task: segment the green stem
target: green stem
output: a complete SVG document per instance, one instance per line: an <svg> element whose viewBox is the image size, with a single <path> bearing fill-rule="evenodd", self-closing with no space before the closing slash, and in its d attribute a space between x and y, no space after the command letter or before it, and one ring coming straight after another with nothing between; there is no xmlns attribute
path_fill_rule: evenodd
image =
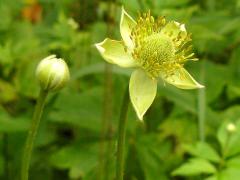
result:
<svg viewBox="0 0 240 180"><path fill-rule="evenodd" d="M112 100L111 102L112 94L112 78L111 73L112 75L112 69L110 64L105 64L105 80L104 98L103 109L102 128L100 145L99 164L99 172L100 172L99 176L99 180L106 180L107 171L106 171L108 164L106 164L108 158L106 143L106 139L108 140L107 142L108 144L111 143L111 140L107 139L109 133L108 133L110 126L111 128L111 124L110 120L112 116Z"/></svg>
<svg viewBox="0 0 240 180"><path fill-rule="evenodd" d="M112 90L113 87L112 82L112 65L106 62L105 67L105 75L104 104L103 108L102 131L102 136L100 144L100 167L99 165L100 171L99 180L108 180L110 179L109 174L110 169L109 168L109 164L111 159L113 143L112 138L112 123L111 123L113 107L112 104L113 91ZM109 36L113 36L114 28L115 24L115 20L116 4L115 5L116 0L114 0L110 3L108 3L108 7L107 26L107 35Z"/></svg>
<svg viewBox="0 0 240 180"><path fill-rule="evenodd" d="M118 127L118 136L117 153L116 171L116 180L123 180L124 162L124 152L125 138L126 126L127 116L129 101L129 91L127 87L126 90L123 100L121 110Z"/></svg>
<svg viewBox="0 0 240 180"><path fill-rule="evenodd" d="M29 166L31 158L32 151L34 142L37 132L38 128L41 118L45 102L48 92L43 90L41 90L38 98L33 117L30 129L29 130L28 135L24 149L22 159L21 176L21 180L28 180L28 176Z"/></svg>
<svg viewBox="0 0 240 180"><path fill-rule="evenodd" d="M9 156L8 141L8 135L9 134L5 133L3 135L3 147L4 163L4 174L5 180L8 180L9 178Z"/></svg>
<svg viewBox="0 0 240 180"><path fill-rule="evenodd" d="M199 135L200 141L204 142L205 140L205 112L206 114L205 109L205 88L203 88L198 90L198 117L199 131ZM202 64L200 72L200 80L203 84L205 76L204 67L204 62L202 62Z"/></svg>

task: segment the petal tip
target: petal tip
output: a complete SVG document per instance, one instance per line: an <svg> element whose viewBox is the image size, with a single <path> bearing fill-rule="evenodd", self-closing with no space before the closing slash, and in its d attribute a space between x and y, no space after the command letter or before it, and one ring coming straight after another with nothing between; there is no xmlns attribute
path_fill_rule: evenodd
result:
<svg viewBox="0 0 240 180"><path fill-rule="evenodd" d="M185 24L181 24L178 22L174 21L174 24L179 28L180 28L181 31L186 31Z"/></svg>
<svg viewBox="0 0 240 180"><path fill-rule="evenodd" d="M181 24L180 27L181 32L182 31L186 31L185 24Z"/></svg>
<svg viewBox="0 0 240 180"><path fill-rule="evenodd" d="M193 59L188 59L194 61L199 61L199 58L191 58Z"/></svg>
<svg viewBox="0 0 240 180"><path fill-rule="evenodd" d="M157 90L157 81L152 81L143 70L139 69L136 69L132 74L130 78L129 87L129 91L130 99L131 101L138 118L141 122L143 119L143 117L152 104L156 96Z"/></svg>
<svg viewBox="0 0 240 180"><path fill-rule="evenodd" d="M124 14L126 14L126 12L124 8L124 7L123 5L121 9L121 13L120 26L122 24L123 20Z"/></svg>
<svg viewBox="0 0 240 180"><path fill-rule="evenodd" d="M131 99L133 107L134 107L134 109L139 120L142 121L143 121L143 117L145 113L146 112L140 112L138 107L132 100L133 99ZM130 94L130 99L131 97L131 96ZM130 92L129 91L129 93L130 93Z"/></svg>
<svg viewBox="0 0 240 180"><path fill-rule="evenodd" d="M95 46L100 53L104 53L105 49L101 46L101 43L97 43L96 45L95 43Z"/></svg>
<svg viewBox="0 0 240 180"><path fill-rule="evenodd" d="M125 16L129 19L130 19L131 22L130 23L136 24L136 23L132 17L128 14L123 5L122 7L122 12L121 13L120 26L123 22L125 17L123 16Z"/></svg>
<svg viewBox="0 0 240 180"><path fill-rule="evenodd" d="M173 21L175 25L180 26L180 23L176 21Z"/></svg>
<svg viewBox="0 0 240 180"><path fill-rule="evenodd" d="M98 49L100 47L100 43L95 43L94 46Z"/></svg>
<svg viewBox="0 0 240 180"><path fill-rule="evenodd" d="M95 43L94 45L98 50L100 53L104 53L105 52L105 48L101 46L109 39L107 37L106 39L99 43Z"/></svg>
<svg viewBox="0 0 240 180"><path fill-rule="evenodd" d="M134 20L127 12L122 5L122 9L120 23L120 33L123 40L126 46L131 50L133 49L134 44L130 37L131 35L132 28L136 25L136 22Z"/></svg>
<svg viewBox="0 0 240 180"><path fill-rule="evenodd" d="M202 89L206 87L205 86L200 84L198 84L198 88Z"/></svg>
<svg viewBox="0 0 240 180"><path fill-rule="evenodd" d="M143 115L145 114L141 114L137 113L138 120L139 119L142 123L143 119Z"/></svg>
<svg viewBox="0 0 240 180"><path fill-rule="evenodd" d="M122 12L122 13L125 12L125 9L123 5L121 6Z"/></svg>
<svg viewBox="0 0 240 180"><path fill-rule="evenodd" d="M123 5L122 4L121 10L122 10L121 14L123 17L124 14L128 14L127 13Z"/></svg>

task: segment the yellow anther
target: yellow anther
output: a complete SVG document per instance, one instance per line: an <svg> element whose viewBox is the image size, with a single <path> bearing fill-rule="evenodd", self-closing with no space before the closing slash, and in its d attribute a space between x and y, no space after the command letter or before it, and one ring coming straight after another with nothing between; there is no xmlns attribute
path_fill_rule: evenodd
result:
<svg viewBox="0 0 240 180"><path fill-rule="evenodd" d="M156 22L153 16L152 17L149 10L148 12L143 14L139 16L136 26L132 30L131 34L131 38L134 43L134 48L132 52L132 56L136 61L147 73L153 79L159 76L161 71L165 72L166 76L172 76L175 70L183 66L183 63L189 59L194 59L193 57L192 48L189 42L191 42L191 35L181 29L179 24L179 30L175 33L176 29L170 29L167 31L160 31L167 26L166 21L164 16L157 17Z"/></svg>

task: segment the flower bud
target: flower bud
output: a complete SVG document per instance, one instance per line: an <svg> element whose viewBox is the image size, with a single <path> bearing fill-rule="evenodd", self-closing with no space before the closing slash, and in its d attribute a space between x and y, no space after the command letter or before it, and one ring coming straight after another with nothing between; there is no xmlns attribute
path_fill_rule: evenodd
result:
<svg viewBox="0 0 240 180"><path fill-rule="evenodd" d="M64 60L59 58L56 58L56 55L52 55L45 58L41 61L37 67L36 72L36 76L39 82L42 89L48 91L54 91L59 90L65 86L68 81L70 77L68 67Z"/></svg>
<svg viewBox="0 0 240 180"><path fill-rule="evenodd" d="M230 133L232 133L236 131L236 127L235 124L231 123L230 122L227 126L227 131Z"/></svg>

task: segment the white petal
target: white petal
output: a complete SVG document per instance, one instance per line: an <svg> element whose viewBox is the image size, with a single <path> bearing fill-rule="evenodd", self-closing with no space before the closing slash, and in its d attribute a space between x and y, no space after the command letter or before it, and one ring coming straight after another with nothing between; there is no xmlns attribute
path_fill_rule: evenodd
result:
<svg viewBox="0 0 240 180"><path fill-rule="evenodd" d="M122 6L122 11L120 23L120 32L123 40L126 45L130 50L131 52L132 48L133 50L134 44L130 37L132 29L136 24L136 23L130 15L125 11L123 7Z"/></svg>
<svg viewBox="0 0 240 180"><path fill-rule="evenodd" d="M142 120L143 118L143 116L149 108L153 101L156 95L157 89L157 81L150 78L147 75L143 70L139 69L138 69L134 71L131 76L129 86L130 97L131 101L139 119Z"/></svg>
<svg viewBox="0 0 240 180"><path fill-rule="evenodd" d="M102 56L107 62L118 65L122 67L135 67L136 65L136 63L132 56L126 52L125 53L124 47L122 41L118 41L109 39L108 38L103 41L103 42L96 44L95 45L98 50Z"/></svg>
<svg viewBox="0 0 240 180"><path fill-rule="evenodd" d="M196 81L194 79L184 68L179 68L179 69L175 71L173 75L169 76L168 76L163 73L161 74L163 79L170 84L171 84L181 89L189 89L204 88L204 86L200 84Z"/></svg>

